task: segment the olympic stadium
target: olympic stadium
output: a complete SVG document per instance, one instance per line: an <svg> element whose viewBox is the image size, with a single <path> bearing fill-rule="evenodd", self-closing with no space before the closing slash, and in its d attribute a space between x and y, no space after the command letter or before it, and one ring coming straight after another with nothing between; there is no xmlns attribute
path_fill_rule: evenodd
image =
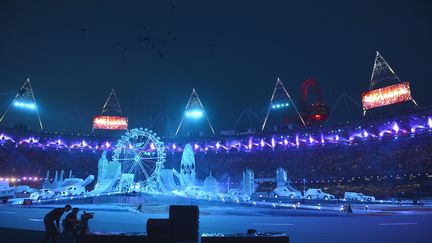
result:
<svg viewBox="0 0 432 243"><path fill-rule="evenodd" d="M14 216L11 226L2 220L1 227L31 230L42 230L41 219L46 209L68 203L96 213L95 219L89 222L91 229L100 232L113 232L112 228L106 226L108 221L115 226L114 232L145 233L145 222L150 218L165 218L169 205L198 205L200 209L200 235L205 236L239 233L251 228L264 232L278 232L289 235L290 240L331 242L336 233L343 228L342 241L347 240L354 235L356 242L366 241L361 231L345 229L345 224L364 228L379 235L394 227L407 227L413 235L389 235L383 240L410 239L415 234L419 242L431 237L425 230L430 213L431 173L432 109L420 108L411 95L408 82L401 82L382 56L377 51L371 83L378 82L377 77L395 81L392 85L379 88L373 87L363 95L363 104L358 107L365 113L360 119L334 124L327 124L335 109L330 110L321 98L319 84L312 78L302 84L303 100L294 102L281 80L277 78L266 116L262 119L250 110L245 110L238 119L238 124L244 116L252 116L258 126L231 130L216 132L195 88L186 104L183 117L173 133L158 134L158 120L146 128L128 128L128 117L123 115L116 93L113 89L103 106L102 112L94 117L92 134L71 134L47 130L42 124L30 80L26 80L1 119L6 118L10 109L32 113L40 128L31 130L26 126L3 127L0 135L2 197L4 204L0 209L0 214ZM397 112L390 115L377 117L369 113L399 105L408 105L408 112ZM295 117L292 123L277 123L280 114ZM316 234L324 229L328 233L322 237L311 237L309 233ZM316 92L316 100L307 101L308 92ZM223 222L236 221L239 225L226 227ZM365 98L382 94L377 98ZM347 204L350 208L350 214L346 209Z"/></svg>
<svg viewBox="0 0 432 243"><path fill-rule="evenodd" d="M62 68L31 74L19 80L20 86L9 80L0 86L0 242L94 242L426 242L432 242L432 142L432 108L423 94L429 88L414 77L398 75L402 63L388 50L367 49L367 70L354 65L347 69L371 78L360 85L350 83L334 86L325 78L309 76L301 69L289 71L302 74L301 81L280 75L261 72L246 64L248 72L265 75L265 79L253 93L253 86L242 86L241 90L231 91L246 83L234 84L233 80L246 79L227 63L238 62L234 49L227 48L227 43L235 43L235 34L246 32L252 35L276 31L255 26L251 32L246 28L230 29L218 43L205 44L209 51L207 56L190 52L175 60L174 55L194 40L181 32L196 37L197 29L185 31L180 16L199 14L212 31L206 32L202 25L199 29L210 36L215 30L229 27L219 17L214 17L216 6L198 13L179 3L169 3L170 7L155 5L146 17L141 14L142 7L120 15L122 29L115 29L116 23L80 26L78 37L62 48L67 49L71 60L55 59ZM121 68L104 66L103 72L120 79L110 88L103 79L94 81L98 94L87 98L86 84L79 87L81 93L72 95L80 102L62 105L61 113L53 108L60 98L72 96L66 85L52 82L43 87L40 80L52 73L60 72L64 79L95 75L97 62L119 60ZM134 83L133 56L141 52L149 54L154 66L147 62L140 63L138 74L155 72L154 79L164 82L146 80L144 90ZM185 72L189 56L199 60L195 74L207 75L209 80L188 83L179 79L178 83L167 80ZM201 92L209 81L230 76L232 81L215 84L223 92ZM121 33L121 37L138 31L133 45L121 38L107 41L103 33ZM84 16L111 20L101 12L95 13L89 8ZM79 106L86 102L97 103L98 110L91 110L91 119L84 113L92 108ZM240 6L253 11L251 15L258 18L266 8ZM315 50L315 61L321 65L333 58L318 57L320 52ZM125 26L136 22L146 22L140 31ZM334 68L332 75L343 73L342 66L350 65L348 61ZM250 51L249 44L242 35L240 49ZM52 28L52 39L67 37L69 32L57 34ZM361 40L375 38L365 30L359 34ZM295 63L307 58L313 71L312 61L307 55L296 57ZM298 49L313 48L302 38ZM261 40L269 51L279 45ZM105 48L95 59L85 53L96 53L99 47ZM244 107L238 116L232 116L233 107ZM14 45L39 45L37 39L32 38L37 43L18 42ZM31 13L54 13L34 7ZM265 64L260 60L261 66L277 66L272 60ZM192 50L205 49L194 41ZM49 45L59 53L58 41ZM215 62L224 48L223 62ZM12 33L8 26L16 26L10 23L0 27ZM186 26L194 26L197 20L188 20ZM180 112L176 110L178 100L182 100ZM12 34L4 40L20 39ZM230 96L235 96L235 104L229 103ZM9 52L7 62L15 63ZM233 22L238 24L238 8ZM84 17L82 22L97 23ZM4 7L15 8L11 2ZM313 22L313 26L327 26ZM180 87L191 87L185 92ZM361 59L355 56L343 59ZM156 19L152 14L165 17ZM75 51L77 45L84 50ZM142 119L150 113L150 119Z"/></svg>

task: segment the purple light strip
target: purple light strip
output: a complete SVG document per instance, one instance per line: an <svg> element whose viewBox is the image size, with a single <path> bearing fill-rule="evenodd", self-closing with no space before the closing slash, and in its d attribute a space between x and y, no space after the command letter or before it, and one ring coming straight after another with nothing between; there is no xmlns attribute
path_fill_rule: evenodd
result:
<svg viewBox="0 0 432 243"><path fill-rule="evenodd" d="M229 141L219 141L200 143L199 142L193 143L194 150L198 152L219 151L246 151L269 149L278 149L297 148L304 146L323 145L327 143L334 144L345 144L354 142L357 138L366 139L376 139L381 138L386 134L396 137L410 134L412 136L419 133L432 132L432 117L427 117L423 124L417 122L407 128L396 122L387 122L383 123L385 129L378 129L377 135L360 127L356 128L357 132L348 135L350 136L342 135L347 133L346 129L342 130L341 129L317 135L307 134L297 134L294 136L287 136L275 135L266 138L260 137L256 138L250 137L246 139ZM0 144L3 145L11 142L17 145L36 145L43 148L48 147L76 149L90 149L105 150L114 148L113 143L108 141L103 142L100 146L93 146L84 140L80 142L72 144L68 146L65 142L60 139L55 140L51 140L45 144L41 144L38 138L31 136L25 139L21 139L18 144L8 134L0 133ZM173 143L167 144L166 151L179 152L184 150L182 145ZM150 144L150 151L155 149L154 144ZM132 149L132 144L128 147ZM372 127L367 129L373 130Z"/></svg>

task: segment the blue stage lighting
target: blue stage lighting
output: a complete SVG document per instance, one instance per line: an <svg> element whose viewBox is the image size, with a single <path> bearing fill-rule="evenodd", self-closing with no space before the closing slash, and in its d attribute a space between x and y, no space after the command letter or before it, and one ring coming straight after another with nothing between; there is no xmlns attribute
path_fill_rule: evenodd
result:
<svg viewBox="0 0 432 243"><path fill-rule="evenodd" d="M14 101L13 105L18 108L22 108L31 110L35 110L36 108L36 104L32 102L30 103L18 101Z"/></svg>
<svg viewBox="0 0 432 243"><path fill-rule="evenodd" d="M289 107L289 103L285 103L277 102L276 104L276 102L272 104L271 107L273 109L278 109L282 108Z"/></svg>
<svg viewBox="0 0 432 243"><path fill-rule="evenodd" d="M200 110L193 110L189 111L186 111L186 117L195 118L201 118L203 116L203 112Z"/></svg>
<svg viewBox="0 0 432 243"><path fill-rule="evenodd" d="M400 129L397 123L395 122L392 128L396 133L398 133Z"/></svg>

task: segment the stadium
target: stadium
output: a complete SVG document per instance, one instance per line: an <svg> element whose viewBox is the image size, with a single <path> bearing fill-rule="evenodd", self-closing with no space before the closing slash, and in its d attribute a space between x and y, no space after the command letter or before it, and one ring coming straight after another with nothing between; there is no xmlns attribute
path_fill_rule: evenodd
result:
<svg viewBox="0 0 432 243"><path fill-rule="evenodd" d="M277 222L284 222L286 215L316 217L345 215L353 209L363 215L373 214L386 215L393 210L427 210L432 193L432 145L432 109L419 106L411 95L410 82L402 82L379 52L376 53L369 90L361 93L362 105L346 94L340 99L349 99L363 115L353 120L330 122L336 111L337 103L330 109L324 101L317 81L309 78L302 83L300 101L293 100L281 79L277 80L265 116L261 117L249 109L245 109L231 130L216 131L196 90L192 90L177 129L167 129L167 119L157 119L145 128L128 128L129 118L123 114L116 93L112 90L102 109L93 119L93 133L51 131L43 125L29 78L25 81L1 118L2 124L0 139L0 180L3 184L2 199L6 206L0 212L19 210L21 204L39 210L61 203L76 204L102 215L98 208L114 212L121 209L139 213L142 206L152 208L150 215L161 215L160 206L175 204L199 205L202 211L216 218L218 214L210 211L230 212L239 211L250 216L263 210ZM24 122L6 123L9 113L13 111L31 116ZM277 224L263 223L262 228L268 231L284 231ZM39 229L37 225L17 222L18 228ZM200 233L208 236L216 231L204 226ZM131 228L120 228L120 231L137 231L138 224ZM107 230L100 224L90 225L101 231ZM294 239L313 240L302 236L294 236ZM222 233L234 233L221 227ZM112 215L121 222L123 217ZM31 128L32 121L39 129ZM316 99L310 100L311 91ZM424 232L417 237L425 237ZM249 121L245 126L245 118Z"/></svg>
<svg viewBox="0 0 432 243"><path fill-rule="evenodd" d="M149 242L186 243L240 242L331 243L432 242L432 106L430 77L432 61L432 2L423 0L405 1L199 1L195 0L123 1L22 1L2 0L0 8L0 242L104 242Z"/></svg>

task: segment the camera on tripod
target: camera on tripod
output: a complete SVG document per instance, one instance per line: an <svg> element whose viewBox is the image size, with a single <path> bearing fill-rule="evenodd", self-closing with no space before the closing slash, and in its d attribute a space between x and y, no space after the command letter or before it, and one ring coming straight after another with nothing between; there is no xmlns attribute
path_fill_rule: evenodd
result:
<svg viewBox="0 0 432 243"><path fill-rule="evenodd" d="M94 217L94 213L84 211L82 215L81 216L81 220L84 221L84 220L87 221L90 219L93 219Z"/></svg>

